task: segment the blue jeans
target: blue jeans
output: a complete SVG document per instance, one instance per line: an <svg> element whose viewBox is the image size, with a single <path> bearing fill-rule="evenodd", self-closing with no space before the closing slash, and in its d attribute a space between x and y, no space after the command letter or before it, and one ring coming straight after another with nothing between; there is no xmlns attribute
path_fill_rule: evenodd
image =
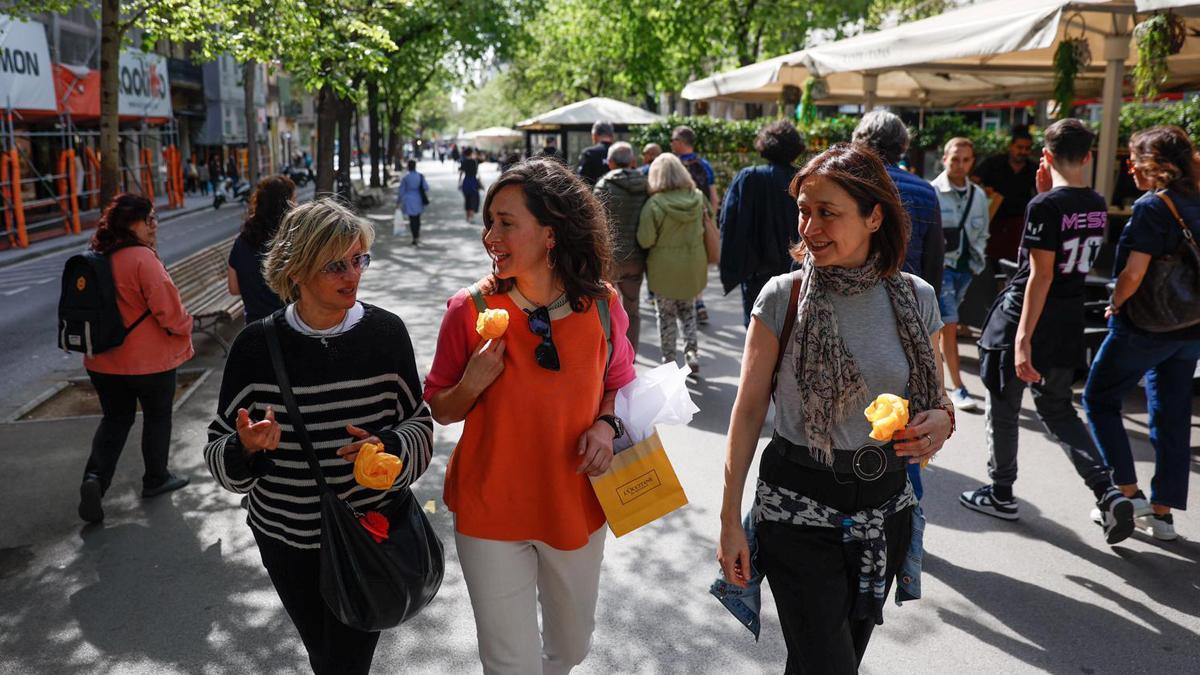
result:
<svg viewBox="0 0 1200 675"><path fill-rule="evenodd" d="M1135 484L1137 480L1130 444L1121 414L1123 396L1145 375L1151 443L1155 450L1156 470L1151 482L1150 502L1178 509L1185 509L1190 469L1190 439L1192 380L1200 350L1200 341L1172 340L1132 331L1118 319L1110 320L1110 331L1093 362L1083 396L1084 409L1095 440L1113 471L1114 482L1119 485Z"/></svg>

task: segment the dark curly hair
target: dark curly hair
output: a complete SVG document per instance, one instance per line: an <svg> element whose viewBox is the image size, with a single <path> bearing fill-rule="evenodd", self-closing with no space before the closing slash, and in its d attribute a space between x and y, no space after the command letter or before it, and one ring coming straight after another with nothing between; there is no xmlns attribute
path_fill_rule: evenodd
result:
<svg viewBox="0 0 1200 675"><path fill-rule="evenodd" d="M1186 132L1178 126L1158 126L1135 133L1130 139L1129 148L1134 166L1158 188L1166 188L1188 195L1196 195L1200 190L1198 183L1200 176L1200 158Z"/></svg>
<svg viewBox="0 0 1200 675"><path fill-rule="evenodd" d="M485 239L493 224L490 209L491 202L502 189L509 186L520 186L525 196L525 205L541 225L553 229L556 244L548 253L574 312L588 311L593 300L607 300L611 294L606 282L611 258L609 232L605 210L588 185L558 161L535 157L513 166L489 187L482 209L484 227L480 240ZM500 279L493 274L482 280L481 289L486 294L509 292L515 282L511 279Z"/></svg>
<svg viewBox="0 0 1200 675"><path fill-rule="evenodd" d="M820 176L832 181L848 193L856 202L860 216L869 216L877 204L883 214L882 226L870 237L870 254L879 253L877 267L882 276L889 277L899 272L905 258L911 234L911 223L894 183L889 177L883 161L873 149L861 144L839 143L811 159L794 177L789 188L790 195L797 199L805 182L812 177ZM791 249L793 260L802 261L806 253L803 239Z"/></svg>
<svg viewBox="0 0 1200 675"><path fill-rule="evenodd" d="M771 162L790 164L805 151L806 147L803 137L790 120L778 120L763 127L758 133L754 142L754 147L763 158Z"/></svg>
<svg viewBox="0 0 1200 675"><path fill-rule="evenodd" d="M153 203L145 197L130 193L121 193L116 195L105 209L98 223L96 231L90 241L90 249L105 256L124 247L144 245L130 227L137 222L147 220L154 211Z"/></svg>
<svg viewBox="0 0 1200 675"><path fill-rule="evenodd" d="M296 188L295 183L288 176L279 175L265 178L260 180L251 196L247 217L241 228L240 237L255 250L262 248L274 237L284 216L295 205L292 201Z"/></svg>

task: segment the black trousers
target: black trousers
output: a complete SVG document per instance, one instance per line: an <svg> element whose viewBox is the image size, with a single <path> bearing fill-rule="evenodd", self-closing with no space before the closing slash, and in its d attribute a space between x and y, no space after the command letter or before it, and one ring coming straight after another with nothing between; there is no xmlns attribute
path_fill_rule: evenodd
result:
<svg viewBox="0 0 1200 675"><path fill-rule="evenodd" d="M319 550L297 549L253 530L263 563L287 613L296 627L308 653L310 664L315 675L365 675L369 672L380 633L359 631L342 624L328 609L319 591Z"/></svg>
<svg viewBox="0 0 1200 675"><path fill-rule="evenodd" d="M858 586L859 548L843 546L841 529L763 521L757 526L758 561L774 596L788 652L785 674L792 675L855 674L875 626L873 619L851 619L851 611ZM760 479L784 487L845 513L880 505L905 488L906 471L888 472L874 482L864 482L851 475L834 474L828 470L809 469L786 459L768 447L760 463ZM887 543L887 594L906 554L911 540L911 508L887 518L884 526Z"/></svg>
<svg viewBox="0 0 1200 675"><path fill-rule="evenodd" d="M143 412L143 425L141 446L144 464L143 487L156 487L166 481L169 475L167 467L172 426L172 410L176 381L176 370L147 375L116 375L87 371L98 396L103 416L93 438L91 452L85 470L85 478L92 477L100 480L102 491L106 491L110 485L130 430L134 423L139 402Z"/></svg>
<svg viewBox="0 0 1200 675"><path fill-rule="evenodd" d="M420 235L420 226L421 228L420 214L408 216L412 237L414 242L419 241Z"/></svg>

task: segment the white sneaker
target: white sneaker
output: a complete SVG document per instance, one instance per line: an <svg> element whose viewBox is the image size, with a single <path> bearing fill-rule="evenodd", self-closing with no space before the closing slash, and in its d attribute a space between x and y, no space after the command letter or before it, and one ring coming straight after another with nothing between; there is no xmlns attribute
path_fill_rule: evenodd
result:
<svg viewBox="0 0 1200 675"><path fill-rule="evenodd" d="M1139 489L1135 494L1129 498L1134 507L1134 518L1153 516L1153 510L1145 494Z"/></svg>
<svg viewBox="0 0 1200 675"><path fill-rule="evenodd" d="M955 408L964 411L974 411L978 410L978 404L969 394L964 386L950 392L949 396Z"/></svg>
<svg viewBox="0 0 1200 675"><path fill-rule="evenodd" d="M1147 534L1158 540L1165 541L1172 541L1178 538L1173 523L1173 515L1169 513L1168 514L1160 515L1155 514L1141 519L1139 519L1142 526L1141 530Z"/></svg>

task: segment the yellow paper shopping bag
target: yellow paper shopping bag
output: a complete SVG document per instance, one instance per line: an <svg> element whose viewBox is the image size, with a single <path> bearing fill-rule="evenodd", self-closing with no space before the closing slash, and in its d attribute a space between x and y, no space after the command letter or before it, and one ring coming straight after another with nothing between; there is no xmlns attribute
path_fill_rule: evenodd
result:
<svg viewBox="0 0 1200 675"><path fill-rule="evenodd" d="M617 454L605 474L589 478L613 532L618 538L687 504L687 498L656 431L650 437Z"/></svg>

